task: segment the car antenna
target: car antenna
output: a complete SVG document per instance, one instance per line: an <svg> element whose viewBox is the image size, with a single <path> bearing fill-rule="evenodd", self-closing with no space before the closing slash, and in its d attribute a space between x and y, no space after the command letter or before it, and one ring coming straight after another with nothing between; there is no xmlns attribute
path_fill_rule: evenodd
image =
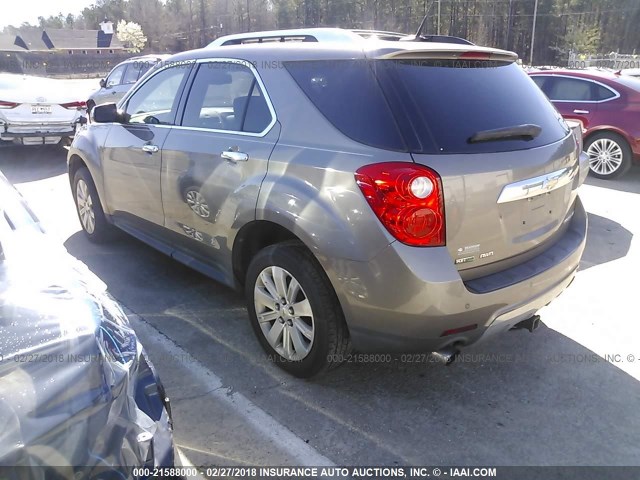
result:
<svg viewBox="0 0 640 480"><path fill-rule="evenodd" d="M422 33L422 31L426 23L428 16L428 14L425 14L421 22L415 35L416 40L417 39L421 37Z"/></svg>

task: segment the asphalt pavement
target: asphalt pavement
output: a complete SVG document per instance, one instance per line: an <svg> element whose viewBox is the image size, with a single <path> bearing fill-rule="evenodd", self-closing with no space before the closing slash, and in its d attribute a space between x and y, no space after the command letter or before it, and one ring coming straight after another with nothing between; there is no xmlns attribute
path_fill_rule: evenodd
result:
<svg viewBox="0 0 640 480"><path fill-rule="evenodd" d="M0 168L23 194L50 232L107 284L111 292L131 313L132 320L171 397L175 423L175 437L183 462L208 465L640 465L640 358L637 269L640 264L640 214L640 167L636 167L624 179L612 181L587 180L580 193L589 214L589 240L580 271L571 287L540 313L544 324L535 332L513 331L469 348L458 362L448 368L416 357L413 362L391 361L347 364L319 379L299 381L268 362L251 330L241 296L127 236L107 245L91 245L80 231L66 174L65 150L57 147L1 148Z"/></svg>

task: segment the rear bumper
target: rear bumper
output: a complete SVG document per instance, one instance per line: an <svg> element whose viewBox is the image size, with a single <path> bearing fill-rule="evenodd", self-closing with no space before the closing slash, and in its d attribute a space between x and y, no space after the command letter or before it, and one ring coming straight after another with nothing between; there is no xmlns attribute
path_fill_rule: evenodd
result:
<svg viewBox="0 0 640 480"><path fill-rule="evenodd" d="M484 335L490 335L510 328L517 323L531 316L559 295L573 280L586 242L587 216L580 199L576 198L574 213L567 221L567 231L547 250L525 263L499 273L464 283L456 269L446 247L420 249L394 242L370 262L340 261L330 266L329 275L338 295L346 317L354 347L363 352L430 352L455 344L462 346L476 342ZM473 329L457 334L442 336L445 331L468 327L476 325Z"/></svg>
<svg viewBox="0 0 640 480"><path fill-rule="evenodd" d="M76 130L77 118L72 121L43 123L27 122L16 122L10 123L0 122L0 140L11 141L18 141L21 143L51 143L48 139L52 141L55 139L55 144L62 138L69 138L75 136Z"/></svg>

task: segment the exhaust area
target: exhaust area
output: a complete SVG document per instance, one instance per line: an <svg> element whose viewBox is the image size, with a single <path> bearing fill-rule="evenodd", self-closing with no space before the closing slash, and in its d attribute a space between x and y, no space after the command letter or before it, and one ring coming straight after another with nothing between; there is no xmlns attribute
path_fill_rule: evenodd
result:
<svg viewBox="0 0 640 480"><path fill-rule="evenodd" d="M432 358L439 362L444 364L444 365L448 366L455 362L456 359L460 353L460 349L453 346L450 346L438 351L431 353Z"/></svg>
<svg viewBox="0 0 640 480"><path fill-rule="evenodd" d="M518 323L511 328L511 330L525 329L532 333L540 326L540 315L534 315L533 316Z"/></svg>

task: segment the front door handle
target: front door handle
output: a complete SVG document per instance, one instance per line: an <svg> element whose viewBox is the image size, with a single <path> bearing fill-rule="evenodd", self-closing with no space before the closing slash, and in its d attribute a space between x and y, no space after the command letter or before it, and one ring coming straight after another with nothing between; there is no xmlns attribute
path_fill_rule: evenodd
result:
<svg viewBox="0 0 640 480"><path fill-rule="evenodd" d="M573 112L573 113L578 114L587 114L591 113L587 110L575 109Z"/></svg>
<svg viewBox="0 0 640 480"><path fill-rule="evenodd" d="M246 153L234 151L224 151L220 154L222 158L229 161L233 163L244 162L248 161L249 156Z"/></svg>
<svg viewBox="0 0 640 480"><path fill-rule="evenodd" d="M159 147L155 145L151 145L147 144L148 145L143 145L142 148L143 151L152 154L152 153L156 153L159 151Z"/></svg>

